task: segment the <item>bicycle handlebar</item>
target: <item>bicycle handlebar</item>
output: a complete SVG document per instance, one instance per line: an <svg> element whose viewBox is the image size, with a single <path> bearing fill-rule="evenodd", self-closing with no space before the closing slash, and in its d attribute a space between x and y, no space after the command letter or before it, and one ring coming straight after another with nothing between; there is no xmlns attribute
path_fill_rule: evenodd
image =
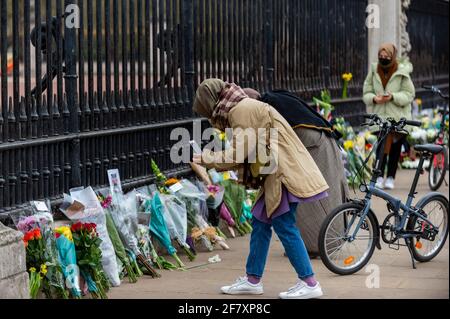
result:
<svg viewBox="0 0 450 319"><path fill-rule="evenodd" d="M419 127L421 127L422 126L422 122L418 121L408 120L406 120L404 121L406 125L414 126Z"/></svg>
<svg viewBox="0 0 450 319"><path fill-rule="evenodd" d="M434 94L436 94L440 96L442 98L448 100L449 98L449 96L442 93L437 87L433 86L426 85L422 85L422 89L423 88L430 91Z"/></svg>
<svg viewBox="0 0 450 319"><path fill-rule="evenodd" d="M362 125L371 126L376 125L389 124L393 127L397 129L403 129L404 126L408 125L412 126L421 127L422 125L421 121L408 120L404 118L403 118L398 121L393 120L395 119L389 118L385 120L381 118L376 114L365 114L362 116L366 119L370 120L370 122L369 123L365 123Z"/></svg>

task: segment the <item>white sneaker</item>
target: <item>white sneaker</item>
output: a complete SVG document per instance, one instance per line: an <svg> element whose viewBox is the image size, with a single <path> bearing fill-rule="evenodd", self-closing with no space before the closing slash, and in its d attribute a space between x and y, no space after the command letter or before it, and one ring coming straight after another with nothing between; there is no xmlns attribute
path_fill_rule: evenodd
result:
<svg viewBox="0 0 450 319"><path fill-rule="evenodd" d="M261 282L257 284L253 284L249 282L247 277L241 277L237 279L237 280L233 285L221 287L221 292L225 294L234 295L259 295L263 294L263 286Z"/></svg>
<svg viewBox="0 0 450 319"><path fill-rule="evenodd" d="M388 177L385 182L384 184L384 188L386 189L393 190L395 188L394 183L394 179L392 177Z"/></svg>
<svg viewBox="0 0 450 319"><path fill-rule="evenodd" d="M321 287L319 283L317 283L315 287L309 287L306 283L301 280L299 280L299 281L296 285L292 287L286 292L281 292L278 296L282 299L307 299L318 298L324 295L323 294Z"/></svg>
<svg viewBox="0 0 450 319"><path fill-rule="evenodd" d="M380 189L384 189L384 181L383 177L379 177L378 176L377 181L375 186Z"/></svg>

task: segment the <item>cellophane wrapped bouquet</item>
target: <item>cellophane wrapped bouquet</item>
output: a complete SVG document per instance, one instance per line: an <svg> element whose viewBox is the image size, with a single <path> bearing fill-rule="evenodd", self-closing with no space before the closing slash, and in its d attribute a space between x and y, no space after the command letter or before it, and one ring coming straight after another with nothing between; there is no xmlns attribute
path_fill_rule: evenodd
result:
<svg viewBox="0 0 450 319"><path fill-rule="evenodd" d="M107 226L106 215L92 187L85 188L78 188L69 190L71 198L83 204L85 208L78 217L73 215L70 218L75 221L88 224L96 224L96 230L100 238L101 262L110 284L115 287L120 285L121 281L119 277L119 266L118 268L114 247L109 236ZM104 288L108 289L109 285Z"/></svg>
<svg viewBox="0 0 450 319"><path fill-rule="evenodd" d="M34 299L38 297L39 292L43 292L46 298L60 298L67 299L68 297L64 280L63 271L59 259L53 227L53 217L50 211L50 202L31 202L31 211L12 216L18 230L24 234L23 240L26 248L26 261L27 267L30 277L30 296Z"/></svg>
<svg viewBox="0 0 450 319"><path fill-rule="evenodd" d="M138 198L138 194L136 190L134 190L124 195L120 187L116 187L112 184L111 189L111 193L112 199L109 211L115 226L131 260L131 264L134 266L133 269L137 276L142 274L141 269L154 278L160 277L152 265L152 261L145 256L140 249L137 237L138 227L138 209L139 205Z"/></svg>

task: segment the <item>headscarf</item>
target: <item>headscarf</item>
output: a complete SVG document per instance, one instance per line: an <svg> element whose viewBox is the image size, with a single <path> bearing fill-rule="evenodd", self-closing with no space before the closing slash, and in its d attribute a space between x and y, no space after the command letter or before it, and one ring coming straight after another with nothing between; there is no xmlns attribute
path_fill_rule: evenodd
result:
<svg viewBox="0 0 450 319"><path fill-rule="evenodd" d="M210 119L213 126L223 131L230 126L228 119L228 114L234 106L235 106L243 99L248 97L240 87L233 83L228 83L218 79L209 79L202 82L197 90L196 96L193 107L194 112Z"/></svg>
<svg viewBox="0 0 450 319"><path fill-rule="evenodd" d="M225 82L219 79L207 79L202 82L198 88L196 94L193 105L193 111L198 114L209 119L211 119L215 108L218 103L221 92L225 88L226 84Z"/></svg>
<svg viewBox="0 0 450 319"><path fill-rule="evenodd" d="M387 65L382 65L378 62L377 72L379 75L381 79L384 89L392 76L397 70L398 69L397 54L397 49L395 45L391 43L383 43L380 47L378 51L378 56L382 51L386 52L391 59L391 63Z"/></svg>

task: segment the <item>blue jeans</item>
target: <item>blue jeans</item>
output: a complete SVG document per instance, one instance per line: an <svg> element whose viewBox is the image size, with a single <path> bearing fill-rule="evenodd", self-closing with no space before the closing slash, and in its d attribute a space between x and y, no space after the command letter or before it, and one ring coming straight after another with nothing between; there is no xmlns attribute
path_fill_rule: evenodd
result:
<svg viewBox="0 0 450 319"><path fill-rule="evenodd" d="M247 275L251 275L256 277L261 278L263 274L268 254L272 233L271 225L282 243L287 255L299 278L303 279L314 275L308 253L299 231L296 225L296 213L297 203L291 203L289 212L277 217L272 220L272 225L261 222L254 218L252 224L253 229L250 241L250 252L247 260L246 269Z"/></svg>

